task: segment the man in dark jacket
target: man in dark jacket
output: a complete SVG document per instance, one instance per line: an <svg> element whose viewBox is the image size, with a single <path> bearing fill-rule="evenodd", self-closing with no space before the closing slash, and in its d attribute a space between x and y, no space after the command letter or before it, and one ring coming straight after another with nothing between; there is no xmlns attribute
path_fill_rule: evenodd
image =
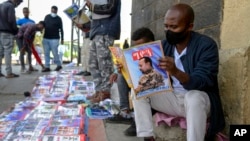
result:
<svg viewBox="0 0 250 141"><path fill-rule="evenodd" d="M9 0L0 4L0 77L2 77L4 76L1 71L2 61L3 57L5 57L6 70L6 74L7 74L6 78L11 78L18 77L19 75L12 73L11 58L12 48L13 50L14 44L14 36L18 31L18 29L16 23L15 12L15 8L23 2L23 0Z"/></svg>
<svg viewBox="0 0 250 141"><path fill-rule="evenodd" d="M91 74L95 83L95 87L96 93L93 97L87 97L94 103L99 102L107 98L110 98L111 83L109 83L109 78L113 71L113 65L112 60L111 53L108 47L113 46L114 40L120 39L120 18L121 4L121 0L87 0L86 3L92 13L92 17L90 33L90 38L92 41L92 45L90 49L89 66Z"/></svg>
<svg viewBox="0 0 250 141"><path fill-rule="evenodd" d="M50 70L50 52L51 50L54 58L53 59L54 62L57 66L55 70L56 71L58 71L62 69L62 63L60 60L58 52L59 41L61 37L61 44L64 44L64 37L63 24L61 19L62 18L57 15L58 8L56 6L52 6L51 9L51 13L47 15L46 16L44 20L46 26L45 27L43 42L44 51L45 59L45 68L41 71L44 72L49 72ZM60 36L59 34L60 32Z"/></svg>
<svg viewBox="0 0 250 141"><path fill-rule="evenodd" d="M156 110L173 116L185 117L187 122L187 141L213 141L216 134L224 128L225 122L220 99L219 94L217 78L219 61L218 48L214 40L204 35L192 31L194 19L194 14L193 10L189 5L183 4L178 4L171 7L166 13L164 21L166 38L163 42L163 48L165 57L159 59L159 67L167 71L171 77L173 88L173 92L166 92L166 94L161 94L152 96L147 99L133 100L137 130L137 136L144 137L144 141L154 141L153 126L152 120L151 107ZM207 119L210 123L207 130Z"/></svg>

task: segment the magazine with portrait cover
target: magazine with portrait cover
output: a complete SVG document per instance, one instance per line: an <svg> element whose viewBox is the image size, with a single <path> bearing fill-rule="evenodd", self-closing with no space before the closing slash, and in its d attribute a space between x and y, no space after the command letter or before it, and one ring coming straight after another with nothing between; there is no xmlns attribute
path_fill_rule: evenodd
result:
<svg viewBox="0 0 250 141"><path fill-rule="evenodd" d="M114 64L117 64L118 63L122 65L123 66L125 67L122 67L121 72L125 79L127 83L130 88L132 87L132 83L128 73L127 70L125 63L125 61L123 55L123 50L119 47L109 47L110 50L112 55Z"/></svg>
<svg viewBox="0 0 250 141"><path fill-rule="evenodd" d="M124 67L128 73L131 80L133 90L134 90L137 99L140 98L144 97L148 97L154 94L158 94L165 93L172 90L172 88L169 77L168 73L164 70L158 67L158 59L164 56L161 41L159 40L160 41L156 41L144 44L139 45L123 50L124 61L126 66Z"/></svg>

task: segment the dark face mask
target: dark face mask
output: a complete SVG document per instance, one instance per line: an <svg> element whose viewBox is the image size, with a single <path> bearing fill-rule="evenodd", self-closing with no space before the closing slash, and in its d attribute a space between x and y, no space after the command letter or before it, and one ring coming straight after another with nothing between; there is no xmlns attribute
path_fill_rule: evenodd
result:
<svg viewBox="0 0 250 141"><path fill-rule="evenodd" d="M174 45L175 45L181 42L186 39L187 35L187 34L186 30L185 30L181 32L174 32L170 30L166 30L168 31L165 31L166 40L167 40L169 44Z"/></svg>

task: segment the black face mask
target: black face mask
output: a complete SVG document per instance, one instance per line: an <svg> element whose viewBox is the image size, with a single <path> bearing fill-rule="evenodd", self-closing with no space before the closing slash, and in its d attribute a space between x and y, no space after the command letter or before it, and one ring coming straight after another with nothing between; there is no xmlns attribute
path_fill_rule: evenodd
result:
<svg viewBox="0 0 250 141"><path fill-rule="evenodd" d="M170 30L166 30L168 31L165 31L166 40L167 40L169 44L174 45L175 45L181 42L186 39L187 35L187 34L186 30L185 30L181 32L174 32Z"/></svg>

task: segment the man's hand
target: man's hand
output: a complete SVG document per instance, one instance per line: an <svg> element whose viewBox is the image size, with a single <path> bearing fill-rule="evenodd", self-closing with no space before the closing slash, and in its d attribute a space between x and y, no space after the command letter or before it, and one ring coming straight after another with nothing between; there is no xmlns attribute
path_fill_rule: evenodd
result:
<svg viewBox="0 0 250 141"><path fill-rule="evenodd" d="M135 90L134 89L135 93L139 93L142 89L142 86L140 85L139 84Z"/></svg>
<svg viewBox="0 0 250 141"><path fill-rule="evenodd" d="M174 59L175 58L166 56L164 57L159 59L159 67L164 70L165 70L171 75L175 75L178 71L178 70L175 64Z"/></svg>
<svg viewBox="0 0 250 141"><path fill-rule="evenodd" d="M89 9L91 9L92 5L92 3L88 0L86 0L86 4Z"/></svg>
<svg viewBox="0 0 250 141"><path fill-rule="evenodd" d="M61 44L63 45L64 44L64 40L61 40Z"/></svg>
<svg viewBox="0 0 250 141"><path fill-rule="evenodd" d="M112 73L114 74L111 74L109 78L110 78L109 81L111 84L114 82L118 81L117 80L118 75L116 73Z"/></svg>
<svg viewBox="0 0 250 141"><path fill-rule="evenodd" d="M77 28L82 29L83 27L83 25L78 23L75 23L76 27L79 27Z"/></svg>
<svg viewBox="0 0 250 141"><path fill-rule="evenodd" d="M121 65L123 64L117 63L116 64L116 65L118 73L121 73L121 70L123 66Z"/></svg>

